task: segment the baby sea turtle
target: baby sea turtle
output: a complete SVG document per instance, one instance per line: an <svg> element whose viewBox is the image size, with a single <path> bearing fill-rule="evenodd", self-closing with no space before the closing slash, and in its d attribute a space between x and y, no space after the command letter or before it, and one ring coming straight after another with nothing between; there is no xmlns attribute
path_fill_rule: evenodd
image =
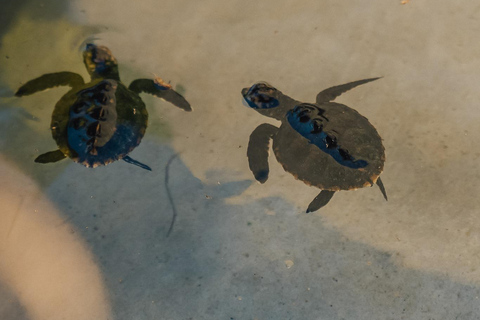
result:
<svg viewBox="0 0 480 320"><path fill-rule="evenodd" d="M352 108L331 101L343 93L359 85L378 79L372 78L332 87L322 91L316 96L316 103L301 103L283 94L275 88L264 82L260 82L242 90L242 94L247 105L263 115L282 121L280 128L266 123L260 125L251 133L247 153L249 166L255 177L262 184L268 179L269 169L268 160L269 139L273 139L273 150L277 159L282 165L284 169L306 184L315 186L323 190L308 206L307 213L316 211L328 203L336 191L356 189L377 184L387 201L386 191L379 176L383 169L385 159L385 155L381 137L367 119Z"/></svg>
<svg viewBox="0 0 480 320"><path fill-rule="evenodd" d="M34 162L43 163L57 162L67 157L88 167L95 167L108 164L119 159L151 171L149 167L129 157L128 154L139 144L145 133L148 119L148 115L145 105L139 95L143 92L152 94L169 102L186 111L191 111L190 104L179 94L157 77L153 80L149 79L136 79L127 87L120 81L117 62L108 47L91 44L87 44L83 55L84 63L91 78L91 82L85 83L80 75L70 72L61 72L46 74L28 82L19 88L15 95L19 97L32 94L36 92L59 86L68 86L72 87L57 103L53 112L51 124L52 136L60 149L42 154L36 158Z"/></svg>

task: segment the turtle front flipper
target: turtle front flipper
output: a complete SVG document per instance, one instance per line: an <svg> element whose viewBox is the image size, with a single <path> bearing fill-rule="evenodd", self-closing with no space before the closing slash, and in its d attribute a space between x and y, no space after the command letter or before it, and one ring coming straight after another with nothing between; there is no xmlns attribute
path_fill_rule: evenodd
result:
<svg viewBox="0 0 480 320"><path fill-rule="evenodd" d="M129 89L138 94L142 92L148 93L156 96L165 100L186 111L192 111L191 107L187 100L181 95L172 89L170 85L164 83L161 79L157 78L156 80L146 79L139 79L135 80L129 85Z"/></svg>
<svg viewBox="0 0 480 320"><path fill-rule="evenodd" d="M63 152L59 151L61 150L55 150L57 151L53 151L42 154L37 157L34 161L38 163L51 163L59 161L67 157L66 156Z"/></svg>
<svg viewBox="0 0 480 320"><path fill-rule="evenodd" d="M316 103L318 104L331 101L345 92L356 87L357 86L379 79L381 77L376 77L378 78L372 78L361 80L356 81L332 87L324 90L319 93L316 98Z"/></svg>
<svg viewBox="0 0 480 320"><path fill-rule="evenodd" d="M121 159L130 164L131 164L135 165L141 168L145 169L149 171L152 171L152 169L148 166L136 160L135 160L128 156L126 156Z"/></svg>
<svg viewBox="0 0 480 320"><path fill-rule="evenodd" d="M306 213L308 213L316 211L325 206L330 201L333 196L335 192L336 191L322 190L314 199L309 205L307 210Z"/></svg>
<svg viewBox="0 0 480 320"><path fill-rule="evenodd" d="M79 86L84 84L83 78L78 74L70 72L60 72L54 73L46 74L35 79L29 81L20 87L15 94L15 96L19 97L32 94L37 92L56 87L61 86L68 86L72 87Z"/></svg>
<svg viewBox="0 0 480 320"><path fill-rule="evenodd" d="M269 152L268 151L270 141L278 130L278 128L270 124L265 123L260 125L254 130L250 136L250 138L247 151L247 155L250 169L254 175L255 179L261 183L267 182L269 172L268 157Z"/></svg>
<svg viewBox="0 0 480 320"><path fill-rule="evenodd" d="M376 182L376 183L380 189L380 190L382 193L386 201L388 201L388 200L385 188L382 181L379 176Z"/></svg>

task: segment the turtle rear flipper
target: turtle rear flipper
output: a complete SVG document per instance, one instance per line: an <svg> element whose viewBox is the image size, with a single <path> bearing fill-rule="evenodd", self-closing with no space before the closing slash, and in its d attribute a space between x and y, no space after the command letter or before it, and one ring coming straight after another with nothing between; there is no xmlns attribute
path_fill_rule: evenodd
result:
<svg viewBox="0 0 480 320"><path fill-rule="evenodd" d="M344 84L332 87L324 90L319 93L316 98L316 103L318 104L331 101L345 92L358 86L375 80L380 79L380 77L376 77L378 78L372 78L351 82Z"/></svg>
<svg viewBox="0 0 480 320"><path fill-rule="evenodd" d="M333 196L335 192L336 191L322 190L314 199L309 205L307 210L306 213L314 212L314 211L318 210L326 205L330 201Z"/></svg>
<svg viewBox="0 0 480 320"><path fill-rule="evenodd" d="M385 188L382 181L379 176L376 182L376 183L380 189L380 190L382 193L386 201L388 201L388 200Z"/></svg>
<svg viewBox="0 0 480 320"><path fill-rule="evenodd" d="M153 170L148 166L136 160L135 160L128 156L126 156L121 159L130 164L131 164L135 165L146 170L151 171Z"/></svg>
<svg viewBox="0 0 480 320"><path fill-rule="evenodd" d="M60 150L57 150L49 152L39 155L34 161L38 163L51 163L59 161L67 157L66 156L63 152L60 151Z"/></svg>
<svg viewBox="0 0 480 320"><path fill-rule="evenodd" d="M268 158L268 153L269 143L273 136L278 130L278 128L270 124L265 123L260 125L254 130L250 136L250 138L247 151L247 155L250 169L254 175L255 179L261 183L265 183L268 178L269 171Z"/></svg>
<svg viewBox="0 0 480 320"><path fill-rule="evenodd" d="M25 84L21 86L15 94L15 96L19 97L32 94L37 92L56 87L61 86L68 86L72 87L79 86L84 84L83 78L78 74L70 72L60 72L54 73L46 74L35 79L29 81Z"/></svg>
<svg viewBox="0 0 480 320"><path fill-rule="evenodd" d="M158 85L154 80L148 79L137 79L132 82L129 86L129 90L136 92L138 94L142 92L148 93L156 96L165 100L186 111L192 111L191 107L187 100L181 95L174 90L166 86Z"/></svg>

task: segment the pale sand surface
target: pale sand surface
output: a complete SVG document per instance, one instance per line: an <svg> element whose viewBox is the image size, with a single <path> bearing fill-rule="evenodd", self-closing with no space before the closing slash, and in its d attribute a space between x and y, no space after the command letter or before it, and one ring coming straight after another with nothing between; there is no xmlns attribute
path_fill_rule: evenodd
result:
<svg viewBox="0 0 480 320"><path fill-rule="evenodd" d="M71 1L56 13L56 1L24 4L2 33L0 52L1 83L0 144L2 154L27 174L73 226L81 231L102 272L115 319L479 319L480 268L479 240L480 134L479 124L480 44L476 40L479 30L480 6L471 1L412 1L402 6L399 1L173 1L79 1ZM319 90L338 84L376 76L385 77L342 95L337 101L354 108L369 119L385 141L387 160L382 176L390 201L385 202L377 187L336 194L326 208L309 216L302 213L318 192L285 173L272 154L270 179L263 185L254 182L245 156L249 133L260 123L279 124L243 106L239 90L263 79L300 101L313 101ZM67 89L61 88L19 99L9 97L20 84L43 73L68 70L86 76L79 48L88 38L108 46L118 59L123 82L156 74L183 91L195 111L187 114L151 96L143 96L151 118L145 139L131 156L153 167L152 174L122 162L91 171L69 161L43 166L32 163L36 155L56 148L47 127L54 104ZM170 182L179 215L171 238L165 239L172 211L164 187L164 169L170 155L181 152L171 166ZM5 312L23 315L22 307L0 306ZM7 297L15 296L11 288L0 291Z"/></svg>

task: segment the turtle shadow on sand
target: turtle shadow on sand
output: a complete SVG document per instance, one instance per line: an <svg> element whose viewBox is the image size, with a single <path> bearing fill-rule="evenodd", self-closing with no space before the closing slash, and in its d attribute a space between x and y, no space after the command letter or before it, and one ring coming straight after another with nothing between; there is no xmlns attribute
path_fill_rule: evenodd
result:
<svg viewBox="0 0 480 320"><path fill-rule="evenodd" d="M155 160L156 166L151 173L128 165L125 171L113 166L92 170L71 164L45 192L62 210L69 221L89 244L98 260L105 277L116 319L242 319L246 317L262 319L306 319L316 315L326 319L385 319L386 309L393 319L405 318L416 319L466 315L479 309L476 297L480 292L478 287L459 284L443 277L399 267L391 255L364 244L348 240L340 233L328 227L316 216L298 214L298 208L280 198L242 199L242 204L229 204L225 199L241 194L253 181L214 182L215 172L210 175L212 184L206 184L194 177L179 157L170 163L170 190L178 211L178 218L170 237L166 237L171 220L172 211L163 182L166 178L164 168L175 153L170 147L146 141L148 152L139 152L147 161ZM452 309L452 296L456 302ZM106 178L110 182L105 189Z"/></svg>
<svg viewBox="0 0 480 320"><path fill-rule="evenodd" d="M385 156L382 140L376 130L367 119L351 108L331 101L343 93L360 85L379 79L380 78L370 78L328 88L318 93L315 103L302 103L291 98L265 82L260 82L242 90L242 95L247 106L266 116L274 118L283 122L279 128L266 123L260 125L251 133L247 153L249 166L257 181L265 183L269 175L268 154L270 140L273 140L273 150L276 157L285 170L306 184L318 187L322 190L308 206L307 213L318 210L327 204L336 192L342 190L353 190L377 183L386 201L387 194L379 176L383 169Z"/></svg>

